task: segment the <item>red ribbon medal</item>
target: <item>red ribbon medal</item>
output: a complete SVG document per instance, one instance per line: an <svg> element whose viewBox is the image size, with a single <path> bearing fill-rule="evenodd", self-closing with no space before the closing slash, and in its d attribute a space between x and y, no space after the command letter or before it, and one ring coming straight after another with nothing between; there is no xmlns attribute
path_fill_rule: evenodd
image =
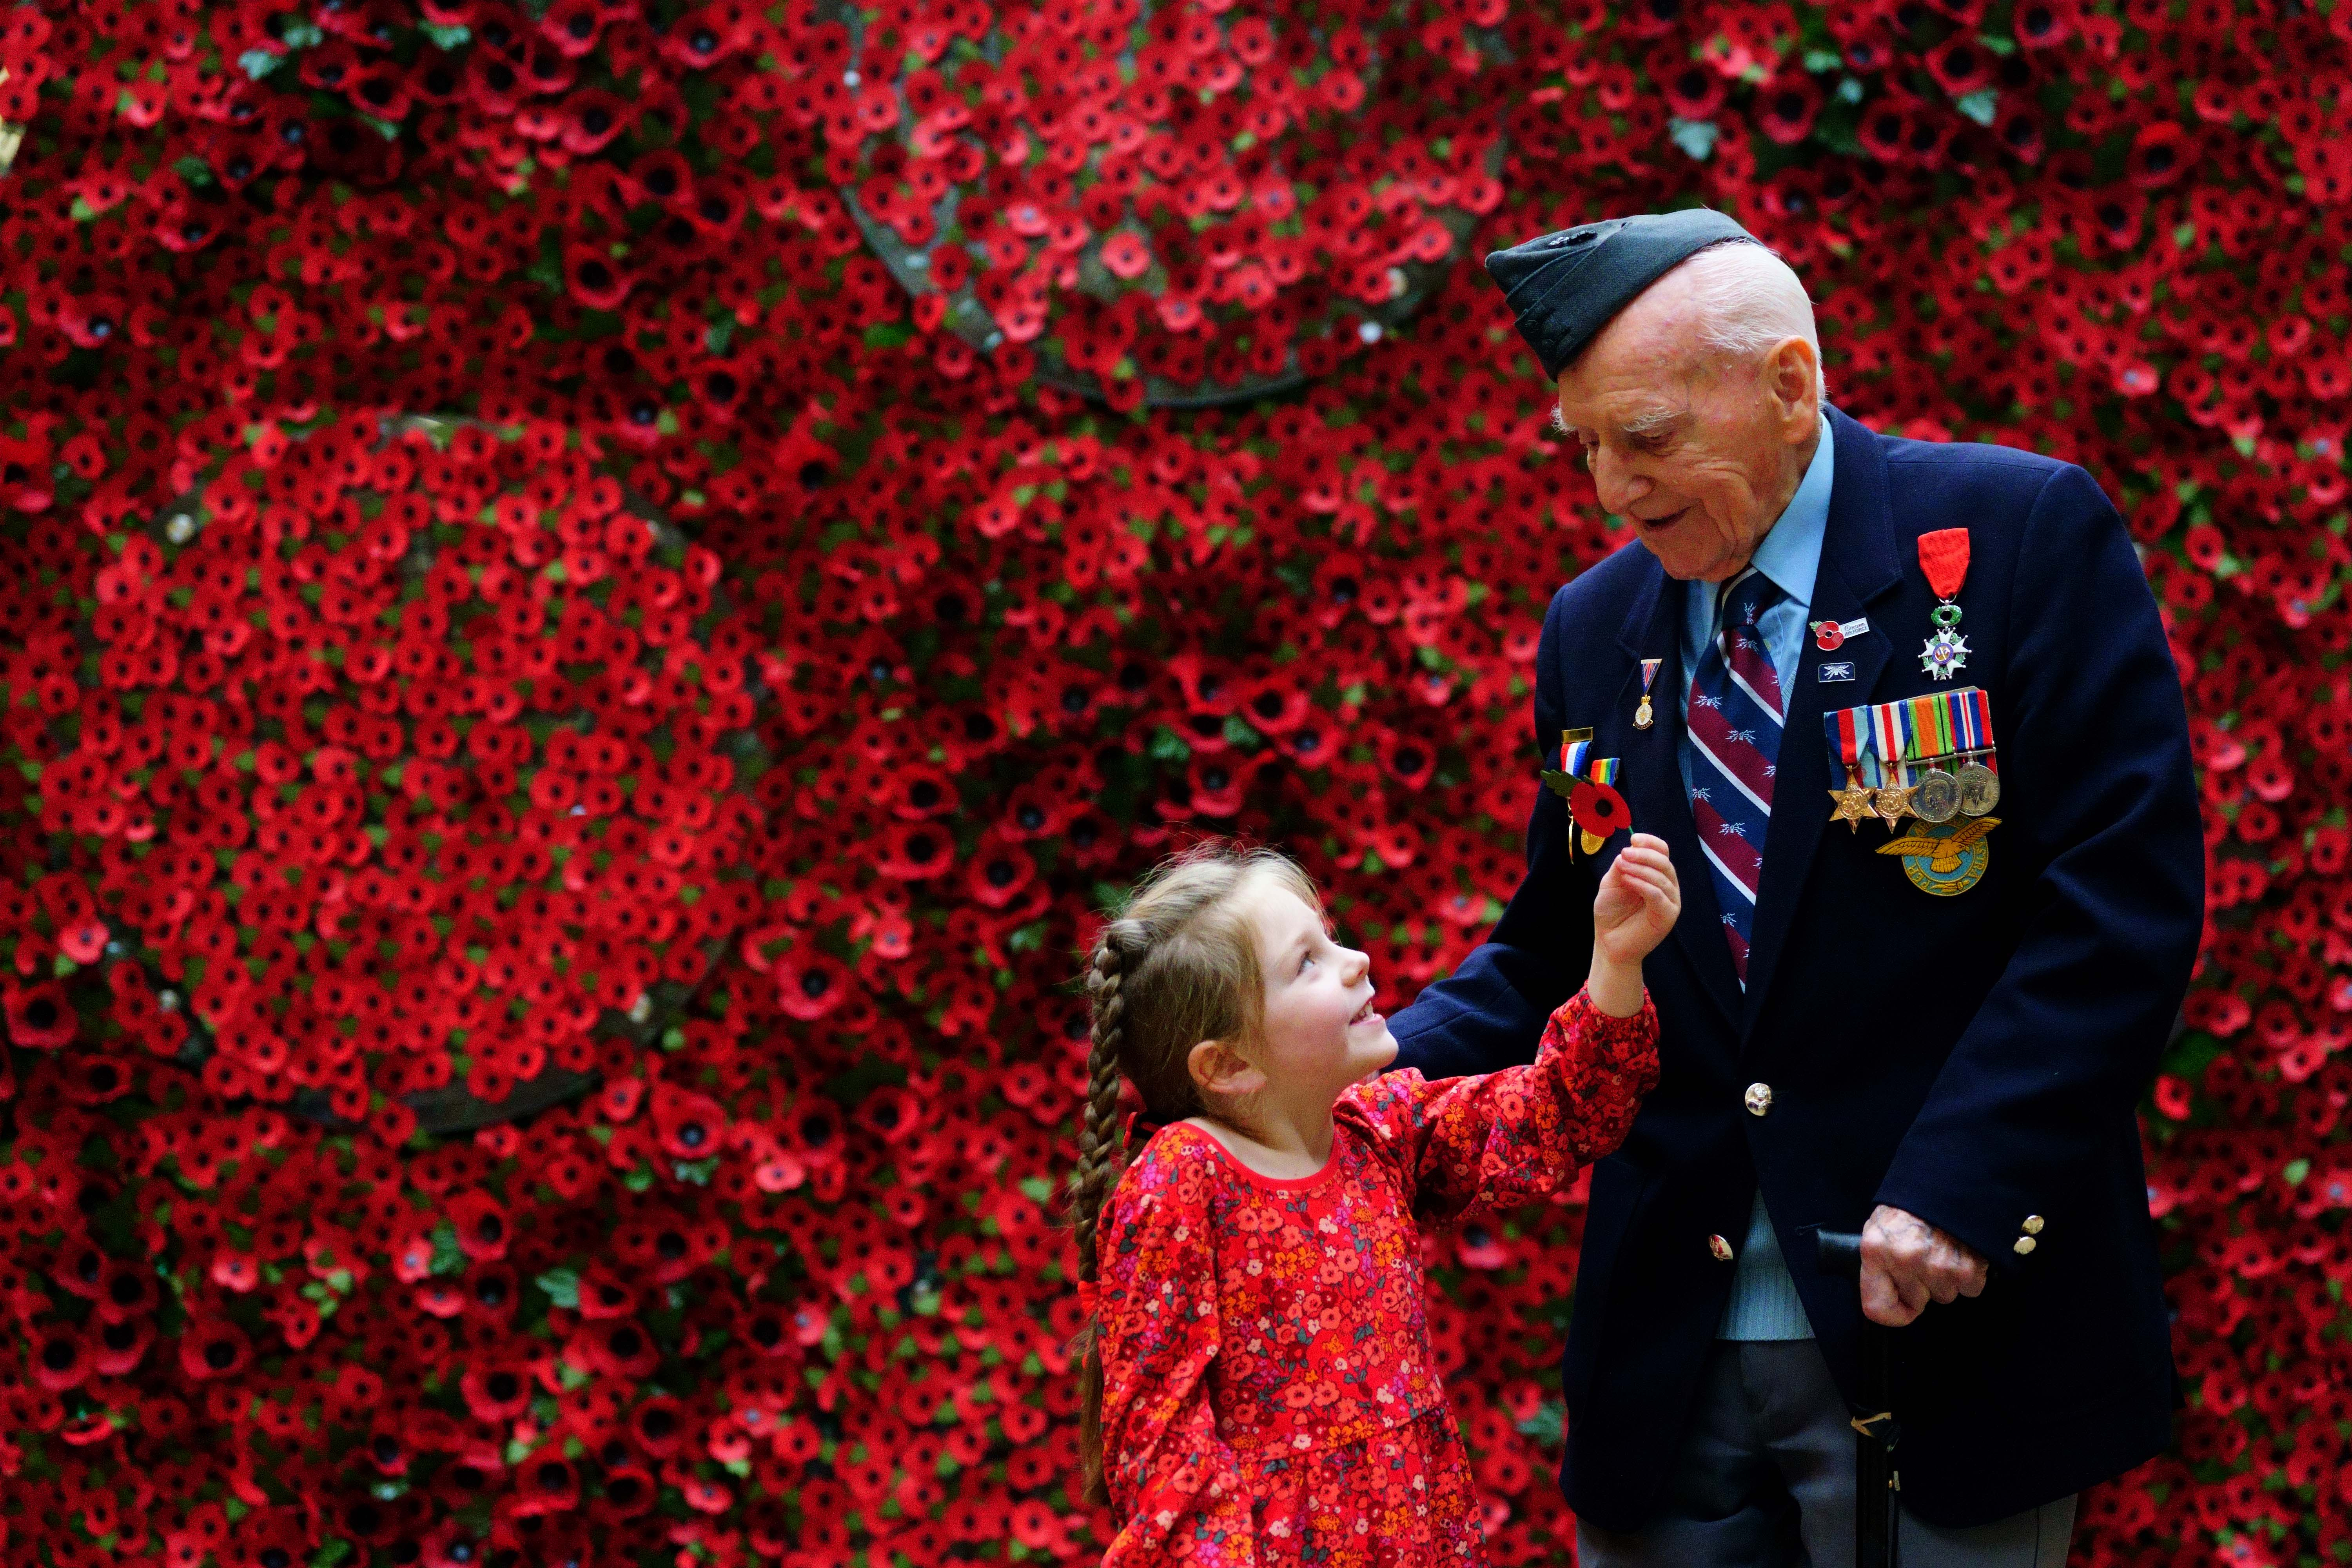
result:
<svg viewBox="0 0 2352 1568"><path fill-rule="evenodd" d="M1930 615L1937 630L1923 645L1922 669L1937 680L1948 680L1966 665L1967 643L1957 630L1963 614L1954 600L1964 584L1969 562L1969 537L1967 529L1948 529L1922 534L1917 541L1918 560L1930 587L1941 601Z"/></svg>

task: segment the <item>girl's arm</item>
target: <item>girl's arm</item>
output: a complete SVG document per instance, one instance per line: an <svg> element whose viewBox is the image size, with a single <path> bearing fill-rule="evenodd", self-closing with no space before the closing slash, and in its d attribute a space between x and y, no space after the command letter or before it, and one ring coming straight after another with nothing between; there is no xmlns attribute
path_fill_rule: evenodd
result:
<svg viewBox="0 0 2352 1568"><path fill-rule="evenodd" d="M1450 1219L1475 1206L1506 1209L1544 1196L1570 1181L1578 1170L1616 1149L1630 1130L1640 1099L1658 1081L1657 1016L1644 991L1635 990L1640 1010L1623 1018L1601 1011L1589 990L1580 990L1550 1016L1534 1063L1478 1077L1427 1081L1410 1069L1349 1089L1340 1106L1352 1109L1404 1181L1417 1215Z"/></svg>
<svg viewBox="0 0 2352 1568"><path fill-rule="evenodd" d="M1123 1184L1099 1237L1098 1319L1104 1380L1102 1432L1106 1481L1119 1530L1104 1557L1105 1568L1181 1559L1201 1568L1227 1568L1255 1563L1251 1502L1236 1457L1218 1435L1207 1375L1222 1342L1205 1175L1146 1156Z"/></svg>

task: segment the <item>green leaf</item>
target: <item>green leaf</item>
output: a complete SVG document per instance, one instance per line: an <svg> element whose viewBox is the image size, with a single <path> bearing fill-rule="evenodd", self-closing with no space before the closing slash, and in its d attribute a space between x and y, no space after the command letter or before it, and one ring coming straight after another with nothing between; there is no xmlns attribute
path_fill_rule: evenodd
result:
<svg viewBox="0 0 2352 1568"><path fill-rule="evenodd" d="M428 23L421 26L421 30L436 46L444 50L452 50L467 42L471 36L467 27L461 25L444 25Z"/></svg>
<svg viewBox="0 0 2352 1568"><path fill-rule="evenodd" d="M1518 1423L1518 1432L1546 1447L1555 1447L1565 1439L1565 1405L1556 1401L1546 1401L1529 1416Z"/></svg>
<svg viewBox="0 0 2352 1568"><path fill-rule="evenodd" d="M1810 73L1820 74L1838 69L1844 64L1842 54L1836 50L1823 49L1808 49L1803 55L1801 62L1803 68Z"/></svg>
<svg viewBox="0 0 2352 1568"><path fill-rule="evenodd" d="M436 1226L432 1235L433 1252L429 1266L430 1274L436 1276L462 1272L466 1265L464 1254L458 1246L456 1227L449 1222L444 1221Z"/></svg>
<svg viewBox="0 0 2352 1568"><path fill-rule="evenodd" d="M273 52L257 48L247 51L239 57L238 63L251 79L257 81L276 69L284 60L284 57Z"/></svg>
<svg viewBox="0 0 2352 1568"><path fill-rule="evenodd" d="M1694 160L1704 161L1709 157L1718 134L1717 129L1713 122L1686 121L1677 118L1670 121L1671 137L1676 145Z"/></svg>
<svg viewBox="0 0 2352 1568"><path fill-rule="evenodd" d="M576 1310L578 1306L580 1277L576 1270L557 1268L537 1276L534 1282L546 1293L556 1307L566 1310Z"/></svg>
<svg viewBox="0 0 2352 1568"><path fill-rule="evenodd" d="M1981 33L1976 37L1979 43L1995 55L2005 57L2014 53L2017 47L2013 39L2002 35L1987 33Z"/></svg>
<svg viewBox="0 0 2352 1568"><path fill-rule="evenodd" d="M1957 100L1956 106L1964 115L1982 126L1991 126L1997 112L1998 92L1991 89L1984 89L1966 95Z"/></svg>

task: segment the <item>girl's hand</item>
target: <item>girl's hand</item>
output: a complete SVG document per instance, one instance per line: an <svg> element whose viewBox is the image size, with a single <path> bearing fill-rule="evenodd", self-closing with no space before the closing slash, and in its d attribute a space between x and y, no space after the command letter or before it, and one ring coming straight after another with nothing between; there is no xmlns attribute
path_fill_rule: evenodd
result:
<svg viewBox="0 0 2352 1568"><path fill-rule="evenodd" d="M1641 975L1641 961L1670 933L1680 913L1679 882L1664 840L1637 832L1603 877L1594 904L1594 948L1586 988L1591 1000L1602 1012L1622 1018L1641 1011L1643 990Z"/></svg>

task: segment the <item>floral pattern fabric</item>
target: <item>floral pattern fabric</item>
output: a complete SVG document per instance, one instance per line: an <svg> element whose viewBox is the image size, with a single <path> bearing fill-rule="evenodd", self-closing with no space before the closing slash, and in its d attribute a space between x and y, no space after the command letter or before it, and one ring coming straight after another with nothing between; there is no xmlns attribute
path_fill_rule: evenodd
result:
<svg viewBox="0 0 2352 1568"><path fill-rule="evenodd" d="M1332 1154L1320 1173L1286 1181L1251 1172L1209 1132L1186 1123L1160 1130L1121 1176L1099 1230L1106 1473L1120 1531L1105 1558L1107 1566L1180 1559L1195 1564L1484 1563L1476 1491L1431 1351L1416 1221L1451 1221L1543 1198L1621 1142L1658 1071L1654 1007L1621 1020L1601 1013L1581 991L1552 1016L1534 1063L1480 1077L1430 1081L1410 1069L1351 1087L1337 1104Z"/></svg>

